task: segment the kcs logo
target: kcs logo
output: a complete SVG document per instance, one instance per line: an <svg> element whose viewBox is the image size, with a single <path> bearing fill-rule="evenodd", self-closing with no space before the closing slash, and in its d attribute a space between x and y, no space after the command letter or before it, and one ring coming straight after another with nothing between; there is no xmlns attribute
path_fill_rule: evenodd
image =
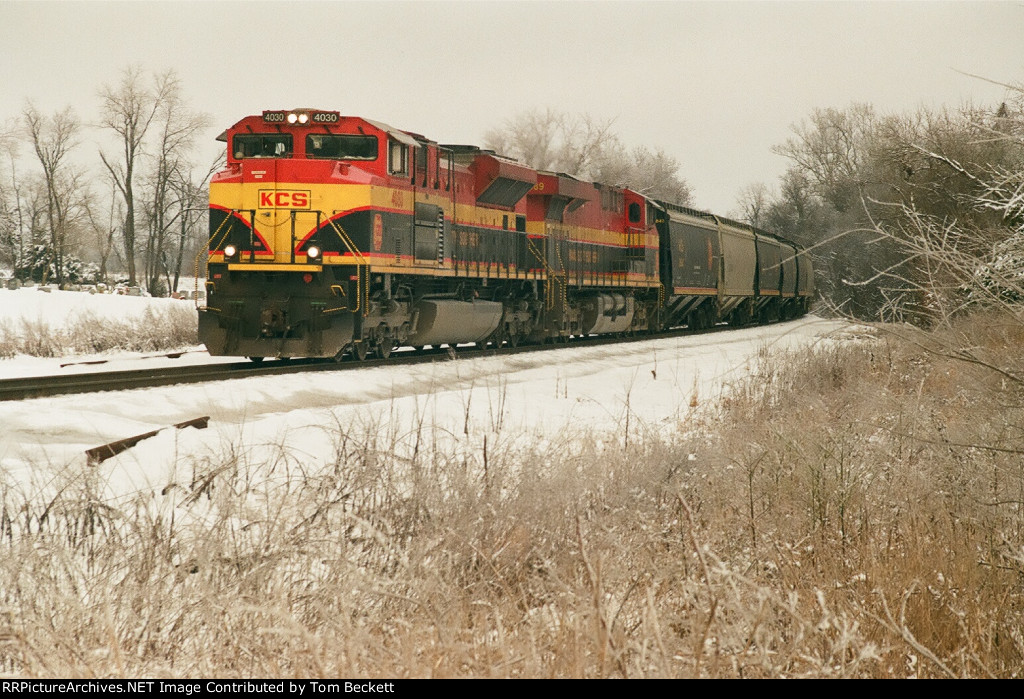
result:
<svg viewBox="0 0 1024 699"><path fill-rule="evenodd" d="M263 209L279 208L288 209L310 209L310 191L306 190L258 190L258 208Z"/></svg>

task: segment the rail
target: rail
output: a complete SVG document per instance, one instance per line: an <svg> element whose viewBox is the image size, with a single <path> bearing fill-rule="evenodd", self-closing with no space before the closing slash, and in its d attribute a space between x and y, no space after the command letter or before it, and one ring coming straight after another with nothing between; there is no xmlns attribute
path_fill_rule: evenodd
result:
<svg viewBox="0 0 1024 699"><path fill-rule="evenodd" d="M499 356L567 348L565 344L537 344L514 347L488 348L475 347L435 348L428 350L398 350L388 359L338 362L332 359L308 358L254 364L250 361L108 372L93 372L56 376L30 377L0 380L0 402L118 390L130 390L184 384L211 382L316 371L345 371L353 369L444 361L460 356L471 358L485 356ZM722 325L711 329L694 331L678 329L623 338L607 335L574 338L572 344L594 346L617 343L628 343L731 330L730 326Z"/></svg>

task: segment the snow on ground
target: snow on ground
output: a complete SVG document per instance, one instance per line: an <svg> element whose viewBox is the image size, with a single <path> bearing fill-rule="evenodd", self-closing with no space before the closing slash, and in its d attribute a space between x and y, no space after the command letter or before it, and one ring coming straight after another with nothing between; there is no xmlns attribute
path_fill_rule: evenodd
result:
<svg viewBox="0 0 1024 699"><path fill-rule="evenodd" d="M788 323L627 344L567 347L506 357L476 357L460 348L460 361L256 378L0 403L0 478L22 489L27 497L48 492L69 473L91 472L105 482L107 495L115 500L142 492L161 493L169 484L190 480L193 469L218 463L230 453L257 465L287 454L287 461L307 469L331 463L342 430L358 440L376 441L381 449L407 449L418 433L444 449L479 450L485 435L502 448L575 438L610 441L621 439L628 423L631 435L670 434L685 430L695 411L714 405L734 381L741 380L762 350L793 350L842 337L850 325L811 316ZM86 449L205 415L211 417L209 430L168 429L95 467L86 467ZM180 359L131 360L93 367L101 371L139 362L204 361L205 353L195 352ZM0 371L9 376L28 369L27 359L0 360ZM37 313L50 313L42 303Z"/></svg>
<svg viewBox="0 0 1024 699"><path fill-rule="evenodd" d="M175 350L172 354L180 356L171 357L163 353L118 352L105 354L73 356L53 358L32 357L21 355L11 359L0 359L0 380L41 376L62 375L155 369L188 365L218 363L229 363L244 361L237 357L210 357L202 345Z"/></svg>
<svg viewBox="0 0 1024 699"><path fill-rule="evenodd" d="M87 315L91 317L108 318L131 316L141 316L147 308L185 304L194 305L192 301L167 298L156 298L108 293L91 293L83 291L62 291L54 289L42 292L41 287L24 287L16 290L0 289L0 322L41 321L52 327L61 327L79 317Z"/></svg>
<svg viewBox="0 0 1024 699"><path fill-rule="evenodd" d="M13 290L0 288L0 326L13 333L23 333L28 329L38 332L45 327L55 331L74 326L83 320L101 323L107 319L129 320L143 317L147 309L158 310L173 308L195 308L195 301L114 294L53 290L45 292L38 287L29 287ZM99 355L73 356L50 358L23 356L0 360L0 380L9 378L156 368L186 364L237 361L236 357L211 359L201 345L184 349L181 356L174 359L155 353L122 352Z"/></svg>

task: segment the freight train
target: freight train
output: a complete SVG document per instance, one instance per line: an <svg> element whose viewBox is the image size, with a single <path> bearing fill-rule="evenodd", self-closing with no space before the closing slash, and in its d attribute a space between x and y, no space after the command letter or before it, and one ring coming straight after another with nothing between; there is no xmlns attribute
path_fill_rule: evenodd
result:
<svg viewBox="0 0 1024 699"><path fill-rule="evenodd" d="M199 337L212 355L263 357L387 357L399 346L560 342L575 336L653 332L672 327L708 328L720 322L738 325L792 318L807 312L814 289L810 260L793 242L720 216L652 199L628 187L584 181L567 174L533 169L493 151L467 145L445 145L377 121L319 109L271 110L241 119L218 138L227 144L226 164L210 182L207 305L199 310Z"/></svg>

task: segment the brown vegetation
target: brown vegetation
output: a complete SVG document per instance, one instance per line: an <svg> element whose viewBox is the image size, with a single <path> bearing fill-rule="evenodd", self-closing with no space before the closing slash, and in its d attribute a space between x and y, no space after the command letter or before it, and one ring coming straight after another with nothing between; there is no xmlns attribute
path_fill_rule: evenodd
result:
<svg viewBox="0 0 1024 699"><path fill-rule="evenodd" d="M1021 326L992 316L962 322L954 329L823 346L782 361L766 353L753 378L728 395L716 416L700 426L680 424L677 438L610 439L608 435L571 435L523 450L519 438L496 429L468 455L436 450L429 426L402 436L383 423L335 429L333 462L315 465L283 448L271 463L256 463L237 445L215 459L180 464L174 484L127 502L107 500L96 472L61 474L53 497L31 498L12 485L3 486L0 525L0 672L34 676L658 677L1015 677L1024 668L1024 472L1020 384ZM956 333L972 338L978 363L942 355Z"/></svg>
<svg viewBox="0 0 1024 699"><path fill-rule="evenodd" d="M116 351L161 351L179 349L197 344L196 311L190 304L159 309L148 308L138 317L102 318L90 312L79 313L61 325L53 325L42 319L20 318L16 320L0 321L0 359L13 357L18 354L40 357L55 357Z"/></svg>

